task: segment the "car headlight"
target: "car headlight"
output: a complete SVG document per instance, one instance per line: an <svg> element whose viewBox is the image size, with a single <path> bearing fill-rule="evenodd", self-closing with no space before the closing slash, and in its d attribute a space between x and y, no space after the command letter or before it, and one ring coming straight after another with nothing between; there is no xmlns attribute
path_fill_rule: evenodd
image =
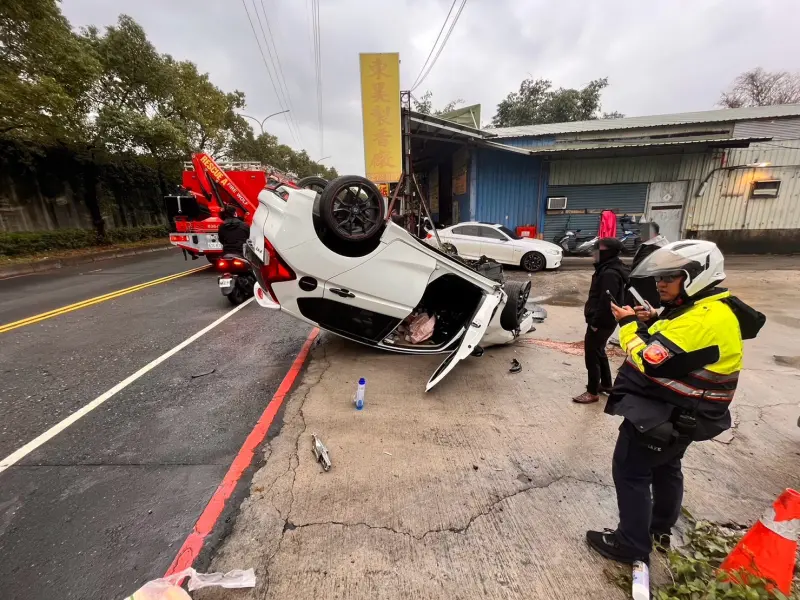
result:
<svg viewBox="0 0 800 600"><path fill-rule="evenodd" d="M557 248L548 248L544 251L547 253L554 256L557 256L562 254L562 250Z"/></svg>

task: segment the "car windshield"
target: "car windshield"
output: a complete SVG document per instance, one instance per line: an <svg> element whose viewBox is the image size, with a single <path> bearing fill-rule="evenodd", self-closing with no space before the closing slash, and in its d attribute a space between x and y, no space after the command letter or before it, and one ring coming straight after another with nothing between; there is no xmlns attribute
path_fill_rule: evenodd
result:
<svg viewBox="0 0 800 600"><path fill-rule="evenodd" d="M510 238L515 240L522 239L516 233L504 226L501 226L497 228L505 234Z"/></svg>

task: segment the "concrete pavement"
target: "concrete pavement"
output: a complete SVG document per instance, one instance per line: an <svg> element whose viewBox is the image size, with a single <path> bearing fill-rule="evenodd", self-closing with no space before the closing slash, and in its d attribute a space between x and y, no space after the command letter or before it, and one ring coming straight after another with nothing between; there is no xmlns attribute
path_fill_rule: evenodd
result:
<svg viewBox="0 0 800 600"><path fill-rule="evenodd" d="M617 511L610 469L618 419L603 415L603 405L578 406L569 400L585 386L583 360L570 344L584 337L579 292L587 288L590 271L571 271L534 275L534 294L543 296L550 315L529 340L468 359L428 395L423 386L442 357L410 357L381 353L326 335L315 352L303 382L286 405L283 430L265 449L265 466L256 473L233 530L211 565L214 570L256 567L258 586L252 591L207 590L196 595L202 599L285 598L626 598L625 594L607 580L603 571L616 568L585 547L585 530L616 526ZM800 382L795 338L800 322L794 314L800 295L800 270L769 271L762 269L731 272L728 283L737 294L767 314L769 320L758 339L746 344L745 368L734 405L736 428L722 439L694 445L685 458L686 494L684 504L696 517L751 525L784 487L800 487L800 433L795 389ZM318 434L331 451L333 470L324 474L311 455L311 432ZM358 377L368 378L365 411L356 412L350 402ZM512 357L522 362L522 373L508 373ZM663 566L654 558L654 581L664 577Z"/></svg>
<svg viewBox="0 0 800 600"><path fill-rule="evenodd" d="M0 568L2 599L119 598L131 593L146 580L162 576L278 385L308 333L309 329L284 316L249 305L123 390L0 475L0 545L4 550ZM218 290L214 272L203 271L1 334L0 458L5 457L232 309ZM169 252L104 262L102 271L90 272L78 267L0 282L0 322L5 323L188 268L179 253ZM247 486L244 480L224 514L210 547L223 535Z"/></svg>

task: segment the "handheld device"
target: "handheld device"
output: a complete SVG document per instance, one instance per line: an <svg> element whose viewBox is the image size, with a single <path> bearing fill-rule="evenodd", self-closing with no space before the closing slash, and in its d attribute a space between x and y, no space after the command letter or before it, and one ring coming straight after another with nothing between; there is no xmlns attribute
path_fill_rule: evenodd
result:
<svg viewBox="0 0 800 600"><path fill-rule="evenodd" d="M652 307L641 295L634 287L630 287L629 290L639 305L643 307L649 311L652 311Z"/></svg>

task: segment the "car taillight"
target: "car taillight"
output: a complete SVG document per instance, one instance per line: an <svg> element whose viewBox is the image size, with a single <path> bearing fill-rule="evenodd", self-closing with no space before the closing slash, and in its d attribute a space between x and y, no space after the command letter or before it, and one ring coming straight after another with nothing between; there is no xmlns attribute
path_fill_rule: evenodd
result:
<svg viewBox="0 0 800 600"><path fill-rule="evenodd" d="M275 302L279 302L271 286L275 283L289 281L296 279L296 275L292 270L279 255L267 238L264 238L264 244L265 256L264 264L260 269L260 274L266 289L272 297Z"/></svg>

